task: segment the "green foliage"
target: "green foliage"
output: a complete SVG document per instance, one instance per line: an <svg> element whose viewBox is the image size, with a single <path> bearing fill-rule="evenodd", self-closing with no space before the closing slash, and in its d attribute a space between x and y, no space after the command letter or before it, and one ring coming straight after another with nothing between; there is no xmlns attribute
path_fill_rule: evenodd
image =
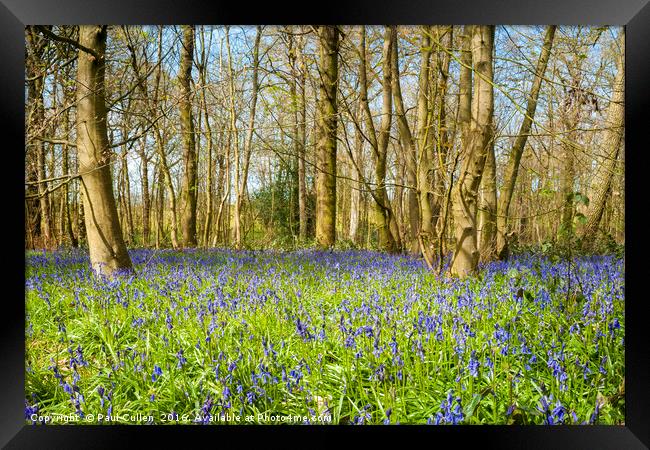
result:
<svg viewBox="0 0 650 450"><path fill-rule="evenodd" d="M581 204L587 207L589 206L589 198L579 192L575 192L574 194L573 192L572 198L573 202L577 204Z"/></svg>
<svg viewBox="0 0 650 450"><path fill-rule="evenodd" d="M31 252L26 255L26 402L38 406L40 415L75 414L78 393L84 397L79 406L85 414L105 414L110 405L114 414L151 415L155 424L172 411L193 420L211 398L210 414L230 413L254 416L257 424L259 415L310 415L310 411L329 414L335 424L349 423L368 413L367 423L383 423L391 409L390 423L423 424L441 414L448 392L461 399L464 424L540 424L548 422L550 413L541 408L542 401L560 402L564 409L564 423L620 424L624 421L625 401L621 395L624 373L624 310L622 262L614 257L572 259L571 272L586 290L575 291L575 280L567 303L567 262L538 256L515 257L506 265L487 266L480 275L462 283L436 275L415 259L369 252L240 252L199 250L187 252L137 250L131 253L139 276L100 281L89 274L85 253L73 250L55 253ZM71 395L64 388L74 384L79 389ZM271 375L261 379L260 363ZM250 402L246 397L249 392L257 393ZM591 420L598 403L601 412ZM187 361L180 365L179 350ZM154 378L158 366L163 374Z"/></svg>
<svg viewBox="0 0 650 450"><path fill-rule="evenodd" d="M283 166L276 173L274 180L269 185L256 190L251 200L250 206L252 210L252 215L255 219L254 230L246 239L249 248L269 248L279 250L291 250L304 246L308 243L299 242L299 221L297 175L296 171ZM309 213L315 209L315 198L307 195L308 231L313 231L313 215Z"/></svg>

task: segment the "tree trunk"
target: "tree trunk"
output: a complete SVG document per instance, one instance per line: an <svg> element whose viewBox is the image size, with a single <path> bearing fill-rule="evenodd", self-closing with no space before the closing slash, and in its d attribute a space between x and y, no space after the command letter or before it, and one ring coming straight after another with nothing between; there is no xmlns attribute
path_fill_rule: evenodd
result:
<svg viewBox="0 0 650 450"><path fill-rule="evenodd" d="M357 244L361 243L359 228L361 220L361 189L363 183L360 181L351 187L351 193L350 221L349 236L350 240ZM355 160L358 167L363 167L362 159L363 149L363 137L361 129L361 124L359 124L359 129L355 128L354 141L354 160L352 163L353 165ZM363 116L363 109L360 101L358 104L358 117Z"/></svg>
<svg viewBox="0 0 650 450"><path fill-rule="evenodd" d="M508 253L506 236L508 232L508 213L518 173L520 162L531 127L535 113L542 82L546 71L557 26L553 25L547 28L546 34L535 72L535 77L528 98L526 113L523 119L518 135L512 148L504 175L504 184L501 191L498 205L496 254L502 259L506 258Z"/></svg>
<svg viewBox="0 0 650 450"><path fill-rule="evenodd" d="M387 152L392 112L391 69L391 42L392 28L387 27L385 34L382 59L383 63L382 98L382 110L379 134L375 129L369 105L368 96L366 41L365 27L362 26L359 50L360 60L360 66L359 81L367 135L371 144L374 167L375 181L375 188L370 192L373 199L372 221L377 231L378 245L383 250L391 252L396 251L396 246L391 227L392 214L385 185Z"/></svg>
<svg viewBox="0 0 650 450"><path fill-rule="evenodd" d="M450 271L455 276L464 277L474 272L478 266L479 254L477 247L477 195L488 151L493 117L493 59L494 26L474 26L472 32L472 58L475 73L474 80L474 92L472 103L471 122L467 141L463 150L464 154L459 178L453 189L453 210L456 244Z"/></svg>
<svg viewBox="0 0 650 450"><path fill-rule="evenodd" d="M497 206L496 167L494 144L494 131L492 130L487 152L487 156L481 184L482 191L482 195L479 209L480 213L479 220L480 226L478 243L479 241L480 257L481 261L490 261L496 258L496 228Z"/></svg>
<svg viewBox="0 0 650 450"><path fill-rule="evenodd" d="M215 221L217 229L212 242L212 247L216 246L217 242L223 242L224 240L222 236L223 228L223 209L225 201L225 195L222 193L227 191L224 186L225 182L226 168L224 160L224 154L217 155L217 161L219 168L219 173L217 181L217 196L216 198L220 200Z"/></svg>
<svg viewBox="0 0 650 450"><path fill-rule="evenodd" d="M33 143L32 147L36 155L36 172L38 184L38 199L40 211L40 245L48 249L52 244L51 218L49 204L49 196L47 192L47 183L42 181L47 178L45 164L46 155L45 142L40 138L44 137L45 117L43 98L44 78L42 74L45 69L42 65L42 60L47 43L45 39L37 32L33 26L28 26L26 30L27 49L26 68L26 75L29 80L28 85L28 104L30 108L28 112L28 135Z"/></svg>
<svg viewBox="0 0 650 450"><path fill-rule="evenodd" d="M213 150L212 130L209 121L207 105L205 98L205 91L203 91L204 117L204 125L206 129L207 151L207 158L206 203L206 213L204 225L202 242L204 246L208 246L210 241L210 233L212 224L213 204L212 200L213 198L213 160L212 156Z"/></svg>
<svg viewBox="0 0 650 450"><path fill-rule="evenodd" d="M298 168L298 178L299 190L298 194L299 212L299 235L301 240L305 241L307 237L307 228L308 224L307 209L306 168L305 166L306 134L306 99L305 95L306 81L306 70L303 51L304 51L304 42L300 36L298 49L300 64L299 84L298 86L299 90L298 97L299 102L298 113L299 129Z"/></svg>
<svg viewBox="0 0 650 450"><path fill-rule="evenodd" d="M568 243L573 230L574 202L575 161L575 157L573 144L576 139L576 129L579 120L578 115L578 108L575 107L568 110L563 121L566 139L563 143L563 148L561 178L561 194L562 208L559 235L559 242Z"/></svg>
<svg viewBox="0 0 650 450"><path fill-rule="evenodd" d="M74 233L70 210L69 191L69 187L67 183L63 188L64 201L65 209L64 207L65 221L65 230L68 236L69 242L72 247L78 247L78 242L77 238ZM65 145L63 150L64 154L63 156L64 160L64 174L69 170L68 159L69 153L67 145Z"/></svg>
<svg viewBox="0 0 650 450"><path fill-rule="evenodd" d="M336 26L319 26L318 30L319 44L319 59L318 63L319 77L319 98L317 106L318 141L316 147L318 158L318 169L316 185L317 206L316 227L316 239L319 246L323 248L330 248L335 244L336 234L336 188L337 114L338 66L339 31Z"/></svg>
<svg viewBox="0 0 650 450"><path fill-rule="evenodd" d="M67 235L68 241L72 247L78 247L78 242L73 231L70 210L70 202L69 198L70 194L69 184L67 183L62 186L61 236ZM62 173L65 174L69 173L69 149L67 144L63 144L62 149ZM70 131L70 122L68 112L66 111L63 118L64 124L65 136L68 136Z"/></svg>
<svg viewBox="0 0 650 450"><path fill-rule="evenodd" d="M197 182L197 158L191 100L191 74L193 59L195 32L194 26L184 26L180 60L179 82L181 89L181 95L179 105L184 167L183 182L181 190L181 227L184 247L197 247L196 232Z"/></svg>
<svg viewBox="0 0 650 450"><path fill-rule="evenodd" d="M231 48L229 36L229 28L226 29L226 39L228 55L228 60L229 76L228 74L230 93L230 132L232 139L234 150L234 158L235 162L234 175L235 195L236 195L234 215L234 224L235 242L236 248L239 248L241 237L239 189L240 181L240 164L239 141L238 131L236 123L235 96L234 77Z"/></svg>
<svg viewBox="0 0 650 450"><path fill-rule="evenodd" d="M140 154L141 158L141 170L142 208L143 239L142 243L145 248L150 245L150 216L151 202L149 192L149 183L148 176L149 178L148 159L146 153L146 137L143 141Z"/></svg>
<svg viewBox="0 0 650 450"><path fill-rule="evenodd" d="M207 168L206 191L206 210L203 228L203 235L200 243L205 247L209 247L213 208L213 144L212 129L210 124L206 94L206 84L207 66L208 60L207 56L211 50L208 47L206 52L205 36L205 31L203 27L200 34L201 46L201 57L199 71L201 90L201 105L203 109L203 115L204 125L206 132L205 138L207 143ZM210 34L210 39L208 45L210 47L212 40L212 34Z"/></svg>
<svg viewBox="0 0 650 450"><path fill-rule="evenodd" d="M163 242L164 226L164 197L165 193L164 172L162 163L159 161L158 168L157 184L158 189L156 215L156 239L155 244L156 248L160 248Z"/></svg>
<svg viewBox="0 0 650 450"><path fill-rule="evenodd" d="M290 86L290 92L292 103L293 120L294 124L293 135L294 151L297 162L298 200L297 204L298 208L299 234L300 241L305 242L307 235L306 193L305 176L305 156L306 134L305 87L305 69L302 53L304 49L304 45L301 39L295 48L293 36L289 35L289 60L292 74ZM298 69L297 59L300 58L300 69Z"/></svg>
<svg viewBox="0 0 650 450"><path fill-rule="evenodd" d="M118 271L132 271L132 264L121 234L113 192L110 169L111 150L108 143L104 83L105 66L106 26L79 26L79 43L94 52L96 56L79 49L78 58L77 95L77 148L82 188L84 196L85 224L92 268L98 274L112 276Z"/></svg>
<svg viewBox="0 0 650 450"><path fill-rule="evenodd" d="M125 144L122 163L124 188L123 203L124 201L124 213L127 225L127 234L124 241L131 246L135 239L135 231L131 206L130 181L128 163L128 154L127 147ZM126 132L122 135L127 136Z"/></svg>
<svg viewBox="0 0 650 450"><path fill-rule="evenodd" d="M258 82L259 48L262 31L261 26L258 25L253 52L253 62L252 85L251 94L252 100L246 139L244 143L243 156L244 158L241 176L241 187L237 176L235 209L234 213L235 225L235 247L239 250L242 246L242 232L241 215L243 199L246 192L248 173L252 149L252 140L254 132L256 108L259 87ZM234 95L232 75L232 64L229 56L231 82L231 107L234 107ZM236 155L237 164L236 175L239 174L239 159ZM237 156L238 147L236 143L236 154ZM229 47L229 54L230 56L230 45Z"/></svg>
<svg viewBox="0 0 650 450"><path fill-rule="evenodd" d="M398 33L396 32L392 35L393 41L393 45L391 62L392 82L392 88L395 106L395 111L398 129L404 148L404 154L406 169L406 178L409 188L407 194L407 207L409 223L409 232L407 236L408 242L407 246L410 252L414 254L418 252L419 213L417 189L417 159L415 143L407 120L401 92L398 51Z"/></svg>
<svg viewBox="0 0 650 450"><path fill-rule="evenodd" d="M451 59L448 53L442 51L442 60L439 64L439 71L437 95L438 105L438 114L437 127L438 133L435 160L431 166L437 166L437 175L434 180L434 187L431 212L432 216L432 228L435 240L441 240L444 236L438 236L437 229L443 202L447 197L447 191L445 188L445 180L447 157L451 144L447 127L446 102L446 96L448 85L449 68ZM453 42L453 27L445 27L441 29L439 27L439 35L447 35L447 41L446 48L451 49ZM442 40L442 36L439 36L438 40Z"/></svg>
<svg viewBox="0 0 650 450"><path fill-rule="evenodd" d="M429 105L429 75L431 70L432 38L432 26L426 26L421 29L421 60L418 85L417 116L417 172L417 189L420 221L418 233L419 239L422 243L421 250L426 260L431 260L431 245L434 236L432 202L433 169L432 165L431 144L433 140L433 128Z"/></svg>

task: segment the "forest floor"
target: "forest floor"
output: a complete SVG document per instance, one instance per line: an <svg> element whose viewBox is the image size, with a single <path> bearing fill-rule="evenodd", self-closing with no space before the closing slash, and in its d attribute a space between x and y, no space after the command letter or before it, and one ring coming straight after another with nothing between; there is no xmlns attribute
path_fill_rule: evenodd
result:
<svg viewBox="0 0 650 450"><path fill-rule="evenodd" d="M137 273L110 281L92 276L86 251L26 252L26 423L58 420L82 423L233 423L572 424L621 424L624 420L624 277L622 260L613 256L580 257L567 261L525 254L483 266L479 274L462 281L431 273L420 259L365 251L322 252L311 250L291 252L211 250L178 251L137 249L129 251Z"/></svg>

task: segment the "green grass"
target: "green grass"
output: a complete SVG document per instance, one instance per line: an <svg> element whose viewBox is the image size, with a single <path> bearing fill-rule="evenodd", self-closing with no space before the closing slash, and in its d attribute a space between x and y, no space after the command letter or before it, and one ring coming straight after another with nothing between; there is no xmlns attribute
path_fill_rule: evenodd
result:
<svg viewBox="0 0 650 450"><path fill-rule="evenodd" d="M99 423L96 417L110 413L121 422L187 423L211 417L213 423L296 423L292 417L329 417L329 423L461 423L466 424L623 423L625 399L619 392L624 387L624 297L622 260L612 257L579 258L557 265L537 256L523 256L483 267L478 276L461 281L429 273L423 263L412 258L359 251L333 252L239 252L219 250L185 252L132 250L137 275L112 281L95 279L90 273L84 252L28 253L26 271L26 411L44 417L79 416L79 423ZM155 365L163 372L153 381ZM187 362L179 365L179 349ZM451 393L452 404L443 406Z"/></svg>

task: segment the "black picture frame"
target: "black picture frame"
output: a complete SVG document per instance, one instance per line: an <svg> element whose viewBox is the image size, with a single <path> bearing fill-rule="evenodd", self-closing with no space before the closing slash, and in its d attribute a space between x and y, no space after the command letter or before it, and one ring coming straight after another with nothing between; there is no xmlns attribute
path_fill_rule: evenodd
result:
<svg viewBox="0 0 650 450"><path fill-rule="evenodd" d="M274 2L254 6L248 2L197 2L161 0L132 1L32 0L0 0L0 120L7 130L3 135L2 156L11 160L4 168L2 177L4 200L13 206L2 222L6 227L3 256L5 281L2 299L0 354L0 444L9 448L107 448L125 445L153 447L169 441L171 434L200 435L218 445L242 445L253 436L268 446L275 442L284 447L291 445L312 446L330 439L370 438L369 432L386 444L390 438L403 445L453 445L507 448L633 449L650 447L649 350L644 311L643 282L648 273L644 215L646 196L643 183L644 169L648 168L647 111L650 107L648 83L650 79L650 5L647 0L513 0L413 1L405 4L374 0L339 2L328 1L309 12L304 11L307 6L281 6ZM24 266L16 262L24 259L24 243L17 237L24 236L24 184L20 149L24 144L24 26L28 24L82 24L87 23L118 24L307 24L495 24L624 25L626 30L626 205L625 287L626 291L626 426L536 426L430 427L412 426L390 427L288 427L106 426L28 426L24 418Z"/></svg>

